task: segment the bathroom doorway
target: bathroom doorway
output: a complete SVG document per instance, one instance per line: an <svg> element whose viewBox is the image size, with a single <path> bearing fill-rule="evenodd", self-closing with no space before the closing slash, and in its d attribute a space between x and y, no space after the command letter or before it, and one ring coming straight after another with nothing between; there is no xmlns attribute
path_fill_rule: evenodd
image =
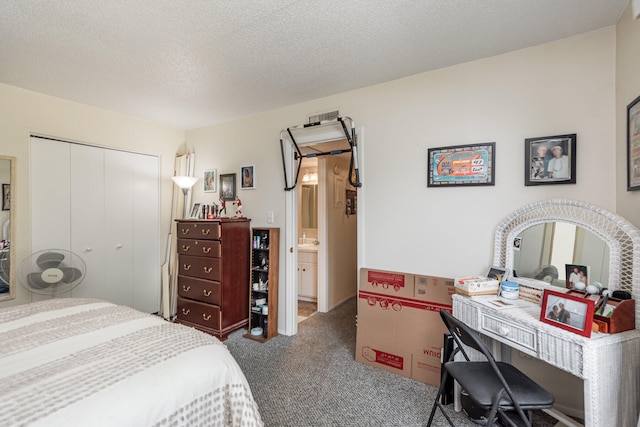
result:
<svg viewBox="0 0 640 427"><path fill-rule="evenodd" d="M347 203L355 203L355 198L347 199L347 191L355 192L348 179L350 152L335 155L304 159L301 168L298 189L298 263L297 267L298 307L298 320L304 320L312 315L314 303L317 311L327 312L357 293L357 226L355 214L350 208L347 214ZM348 143L343 140L308 145L303 148L305 154L316 152L329 152Z"/></svg>

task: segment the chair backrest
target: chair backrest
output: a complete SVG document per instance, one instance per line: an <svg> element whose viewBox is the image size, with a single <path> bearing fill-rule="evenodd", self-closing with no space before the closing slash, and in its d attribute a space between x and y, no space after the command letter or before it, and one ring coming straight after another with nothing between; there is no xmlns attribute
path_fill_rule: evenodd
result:
<svg viewBox="0 0 640 427"><path fill-rule="evenodd" d="M484 342L480 339L479 335L463 322L456 318L448 312L441 309L440 314L444 323L456 342L457 348L462 352L467 360L470 360L461 344L463 344L476 350L484 355L491 362L495 363L493 356Z"/></svg>

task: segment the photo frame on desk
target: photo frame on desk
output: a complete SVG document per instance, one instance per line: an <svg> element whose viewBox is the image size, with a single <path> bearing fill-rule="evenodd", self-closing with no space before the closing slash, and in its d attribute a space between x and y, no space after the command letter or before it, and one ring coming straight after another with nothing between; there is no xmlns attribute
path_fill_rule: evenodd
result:
<svg viewBox="0 0 640 427"><path fill-rule="evenodd" d="M201 203L194 203L194 204L191 210L190 214L188 218L191 219L198 219L200 215L200 209Z"/></svg>
<svg viewBox="0 0 640 427"><path fill-rule="evenodd" d="M585 337L590 337L592 330L592 326L594 315L594 301L574 295L545 289L543 296L540 315L540 321Z"/></svg>

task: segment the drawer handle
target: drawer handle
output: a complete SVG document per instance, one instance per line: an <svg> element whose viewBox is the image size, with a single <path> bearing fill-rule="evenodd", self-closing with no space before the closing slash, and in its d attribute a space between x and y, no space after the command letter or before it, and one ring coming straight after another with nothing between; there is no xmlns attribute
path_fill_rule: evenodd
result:
<svg viewBox="0 0 640 427"><path fill-rule="evenodd" d="M190 230L191 229L186 228L188 229L183 229L185 228L181 229L182 230L182 234L186 235L189 234Z"/></svg>
<svg viewBox="0 0 640 427"><path fill-rule="evenodd" d="M206 273L210 273L212 271L212 267L203 267L203 268L205 272Z"/></svg>
<svg viewBox="0 0 640 427"><path fill-rule="evenodd" d="M210 253L211 249L211 247L203 247L203 253L208 254L206 253Z"/></svg>
<svg viewBox="0 0 640 427"><path fill-rule="evenodd" d="M211 230L209 229L203 229L202 231L202 235L205 235L203 236L209 235Z"/></svg>
<svg viewBox="0 0 640 427"><path fill-rule="evenodd" d="M203 313L203 319L206 321L210 320L211 316L212 315L207 315Z"/></svg>
<svg viewBox="0 0 640 427"><path fill-rule="evenodd" d="M187 286L183 285L183 289L186 293L187 292L190 290L190 286Z"/></svg>
<svg viewBox="0 0 640 427"><path fill-rule="evenodd" d="M188 309L182 308L182 314L184 315L188 315L190 313L190 309Z"/></svg>
<svg viewBox="0 0 640 427"><path fill-rule="evenodd" d="M190 245L183 245L182 248L183 251L189 251L190 247Z"/></svg>
<svg viewBox="0 0 640 427"><path fill-rule="evenodd" d="M505 327L501 327L500 326L499 331L502 336L507 336L509 333L509 329Z"/></svg>
<svg viewBox="0 0 640 427"><path fill-rule="evenodd" d="M212 291L203 290L204 296L209 297L211 295Z"/></svg>
<svg viewBox="0 0 640 427"><path fill-rule="evenodd" d="M186 271L190 270L191 266L192 265L183 264L183 269Z"/></svg>

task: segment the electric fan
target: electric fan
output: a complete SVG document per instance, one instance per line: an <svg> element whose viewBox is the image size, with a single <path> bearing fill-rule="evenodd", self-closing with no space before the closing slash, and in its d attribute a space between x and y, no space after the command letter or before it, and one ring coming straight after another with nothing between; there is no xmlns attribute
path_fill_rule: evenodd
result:
<svg viewBox="0 0 640 427"><path fill-rule="evenodd" d="M84 277L86 269L85 263L80 256L68 250L60 249L49 249L36 252L23 260L18 270L18 279L22 286L34 293L44 295L54 296L70 291L81 283Z"/></svg>
<svg viewBox="0 0 640 427"><path fill-rule="evenodd" d="M552 265L541 265L535 270L533 274L533 278L539 280L544 281L551 284L554 280L558 279L558 271L556 267Z"/></svg>

